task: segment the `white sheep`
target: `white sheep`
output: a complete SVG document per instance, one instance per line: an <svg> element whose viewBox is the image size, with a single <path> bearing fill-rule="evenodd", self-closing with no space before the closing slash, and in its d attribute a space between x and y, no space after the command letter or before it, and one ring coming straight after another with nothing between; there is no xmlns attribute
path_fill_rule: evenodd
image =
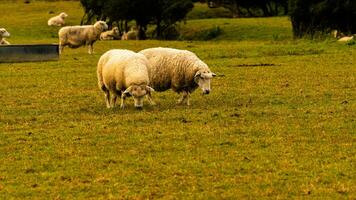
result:
<svg viewBox="0 0 356 200"><path fill-rule="evenodd" d="M151 48L143 50L139 52L146 56L150 63L150 86L157 91L164 91L172 88L173 92L182 93L182 97L178 101L179 105L185 101L188 106L190 105L189 96L197 87L201 88L204 94L210 94L210 84L212 77L217 76L211 72L208 66L193 53L189 51L169 48Z"/></svg>
<svg viewBox="0 0 356 200"><path fill-rule="evenodd" d="M65 18L69 16L65 13L63 12L58 15L53 17L48 20L48 26L61 26L65 25Z"/></svg>
<svg viewBox="0 0 356 200"><path fill-rule="evenodd" d="M339 39L338 38L338 42L348 42L354 39L354 36L347 36L343 37Z"/></svg>
<svg viewBox="0 0 356 200"><path fill-rule="evenodd" d="M138 34L136 30L131 30L127 32L124 32L122 36L121 35L121 40L136 40L137 38L137 34Z"/></svg>
<svg viewBox="0 0 356 200"><path fill-rule="evenodd" d="M94 25L76 26L69 26L61 28L58 33L59 37L59 53L61 54L65 46L69 46L71 48L77 48L84 45L88 45L88 53L91 54L93 53L93 44L99 39L100 35L103 31L107 30L108 26L107 25L104 21L97 21Z"/></svg>
<svg viewBox="0 0 356 200"><path fill-rule="evenodd" d="M106 31L102 33L101 32L100 39L101 40L112 40L119 37L119 31L118 27L114 27L112 30Z"/></svg>
<svg viewBox="0 0 356 200"><path fill-rule="evenodd" d="M98 85L101 90L104 91L105 95L106 104L108 108L114 107L116 102L117 96L121 96L121 108L125 108L125 98L128 96L133 96L135 108L142 108L143 104L143 97L147 94L148 99L151 104L154 104L151 98L151 94L154 90L149 86L149 80L148 61L144 55L127 50L121 50L117 49L115 50L110 50L101 56L98 63L97 68ZM112 95L112 98L109 96Z"/></svg>
<svg viewBox="0 0 356 200"><path fill-rule="evenodd" d="M10 37L10 33L8 32L7 31L5 28L0 28L0 45L10 45L10 44L6 39L5 41L5 37Z"/></svg>

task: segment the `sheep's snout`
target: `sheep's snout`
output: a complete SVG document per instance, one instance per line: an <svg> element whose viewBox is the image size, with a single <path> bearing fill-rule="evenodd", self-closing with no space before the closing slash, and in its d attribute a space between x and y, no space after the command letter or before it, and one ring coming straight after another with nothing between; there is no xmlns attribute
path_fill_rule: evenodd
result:
<svg viewBox="0 0 356 200"><path fill-rule="evenodd" d="M210 90L206 89L208 90L203 90L203 94L206 95L210 93Z"/></svg>

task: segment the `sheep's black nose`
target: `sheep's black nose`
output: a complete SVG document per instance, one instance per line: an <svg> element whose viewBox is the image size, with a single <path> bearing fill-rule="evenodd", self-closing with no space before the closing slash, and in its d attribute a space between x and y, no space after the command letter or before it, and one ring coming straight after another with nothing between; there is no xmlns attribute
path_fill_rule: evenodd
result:
<svg viewBox="0 0 356 200"><path fill-rule="evenodd" d="M137 110L142 110L144 108L141 106L136 107Z"/></svg>
<svg viewBox="0 0 356 200"><path fill-rule="evenodd" d="M209 94L211 92L208 90L206 90L202 93L205 94Z"/></svg>

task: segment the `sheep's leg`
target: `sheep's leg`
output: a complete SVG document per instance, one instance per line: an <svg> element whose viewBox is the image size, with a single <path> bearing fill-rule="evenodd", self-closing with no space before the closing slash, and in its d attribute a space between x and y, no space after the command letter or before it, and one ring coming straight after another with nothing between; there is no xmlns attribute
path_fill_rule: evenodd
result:
<svg viewBox="0 0 356 200"><path fill-rule="evenodd" d="M123 109L125 108L125 104L126 94L122 94L121 97L121 103L120 108Z"/></svg>
<svg viewBox="0 0 356 200"><path fill-rule="evenodd" d="M116 94L113 94L113 96L111 100L112 100L111 103L112 107L115 107L116 106L117 96Z"/></svg>
<svg viewBox="0 0 356 200"><path fill-rule="evenodd" d="M89 44L88 47L88 52L89 54L93 54L93 44Z"/></svg>
<svg viewBox="0 0 356 200"><path fill-rule="evenodd" d="M105 99L107 108L111 108L110 101L110 92L108 90L104 90L105 94Z"/></svg>
<svg viewBox="0 0 356 200"><path fill-rule="evenodd" d="M186 99L187 106L188 106L192 105L190 103L190 94L191 93L187 92Z"/></svg>
<svg viewBox="0 0 356 200"><path fill-rule="evenodd" d="M157 104L153 101L151 93L152 92L148 92L147 97L148 100L150 104L154 106L155 105Z"/></svg>
<svg viewBox="0 0 356 200"><path fill-rule="evenodd" d="M59 44L59 54L62 54L64 47L63 45Z"/></svg>
<svg viewBox="0 0 356 200"><path fill-rule="evenodd" d="M185 91L182 92L182 97L178 100L178 104L181 104L186 101L188 106L190 105L189 98L189 92Z"/></svg>

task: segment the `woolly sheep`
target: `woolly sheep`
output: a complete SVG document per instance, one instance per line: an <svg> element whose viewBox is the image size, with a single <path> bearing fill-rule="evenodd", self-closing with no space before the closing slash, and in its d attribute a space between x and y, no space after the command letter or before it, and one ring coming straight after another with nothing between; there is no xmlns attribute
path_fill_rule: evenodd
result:
<svg viewBox="0 0 356 200"><path fill-rule="evenodd" d="M58 15L53 17L48 20L48 26L61 26L65 25L65 18L69 16L65 13L63 12Z"/></svg>
<svg viewBox="0 0 356 200"><path fill-rule="evenodd" d="M149 86L149 72L147 66L149 61L141 54L136 53L132 51L115 49L116 50L110 50L101 56L98 63L97 68L98 85L101 90L104 91L105 95L106 104L108 108L114 107L116 102L117 96L121 96L121 108L125 108L125 100L127 96L133 96L135 108L142 108L143 104L143 98L146 94L151 105L155 103L151 100L151 94L154 90ZM112 95L112 98L109 96Z"/></svg>
<svg viewBox="0 0 356 200"><path fill-rule="evenodd" d="M100 40L112 40L116 38L118 38L119 34L119 30L118 27L114 27L112 30L101 33L100 38Z"/></svg>
<svg viewBox="0 0 356 200"><path fill-rule="evenodd" d="M77 48L84 45L88 45L88 53L91 54L93 53L93 44L99 39L100 35L103 31L107 30L108 26L107 25L104 21L97 21L94 25L76 26L69 26L61 28L58 33L59 37L59 53L61 54L65 46L69 46L71 48Z"/></svg>
<svg viewBox="0 0 356 200"><path fill-rule="evenodd" d="M189 107L189 95L198 87L202 88L203 94L210 94L210 84L212 77L217 76L211 72L208 66L193 53L189 51L169 48L163 48L159 47L157 48L150 48L138 52L146 56L150 63L150 86L157 91L164 91L172 88L173 92L182 93L182 97L178 101L179 105L185 102Z"/></svg>
<svg viewBox="0 0 356 200"><path fill-rule="evenodd" d="M354 39L354 36L347 36L343 37L339 39L338 38L338 42L348 42Z"/></svg>
<svg viewBox="0 0 356 200"><path fill-rule="evenodd" d="M1 28L0 29L0 45L7 45L11 44L6 40L5 41L5 37L10 37L10 33L5 30L7 29Z"/></svg>
<svg viewBox="0 0 356 200"><path fill-rule="evenodd" d="M137 38L137 31L135 30L131 30L128 32L124 32L121 38L121 40L136 40Z"/></svg>

